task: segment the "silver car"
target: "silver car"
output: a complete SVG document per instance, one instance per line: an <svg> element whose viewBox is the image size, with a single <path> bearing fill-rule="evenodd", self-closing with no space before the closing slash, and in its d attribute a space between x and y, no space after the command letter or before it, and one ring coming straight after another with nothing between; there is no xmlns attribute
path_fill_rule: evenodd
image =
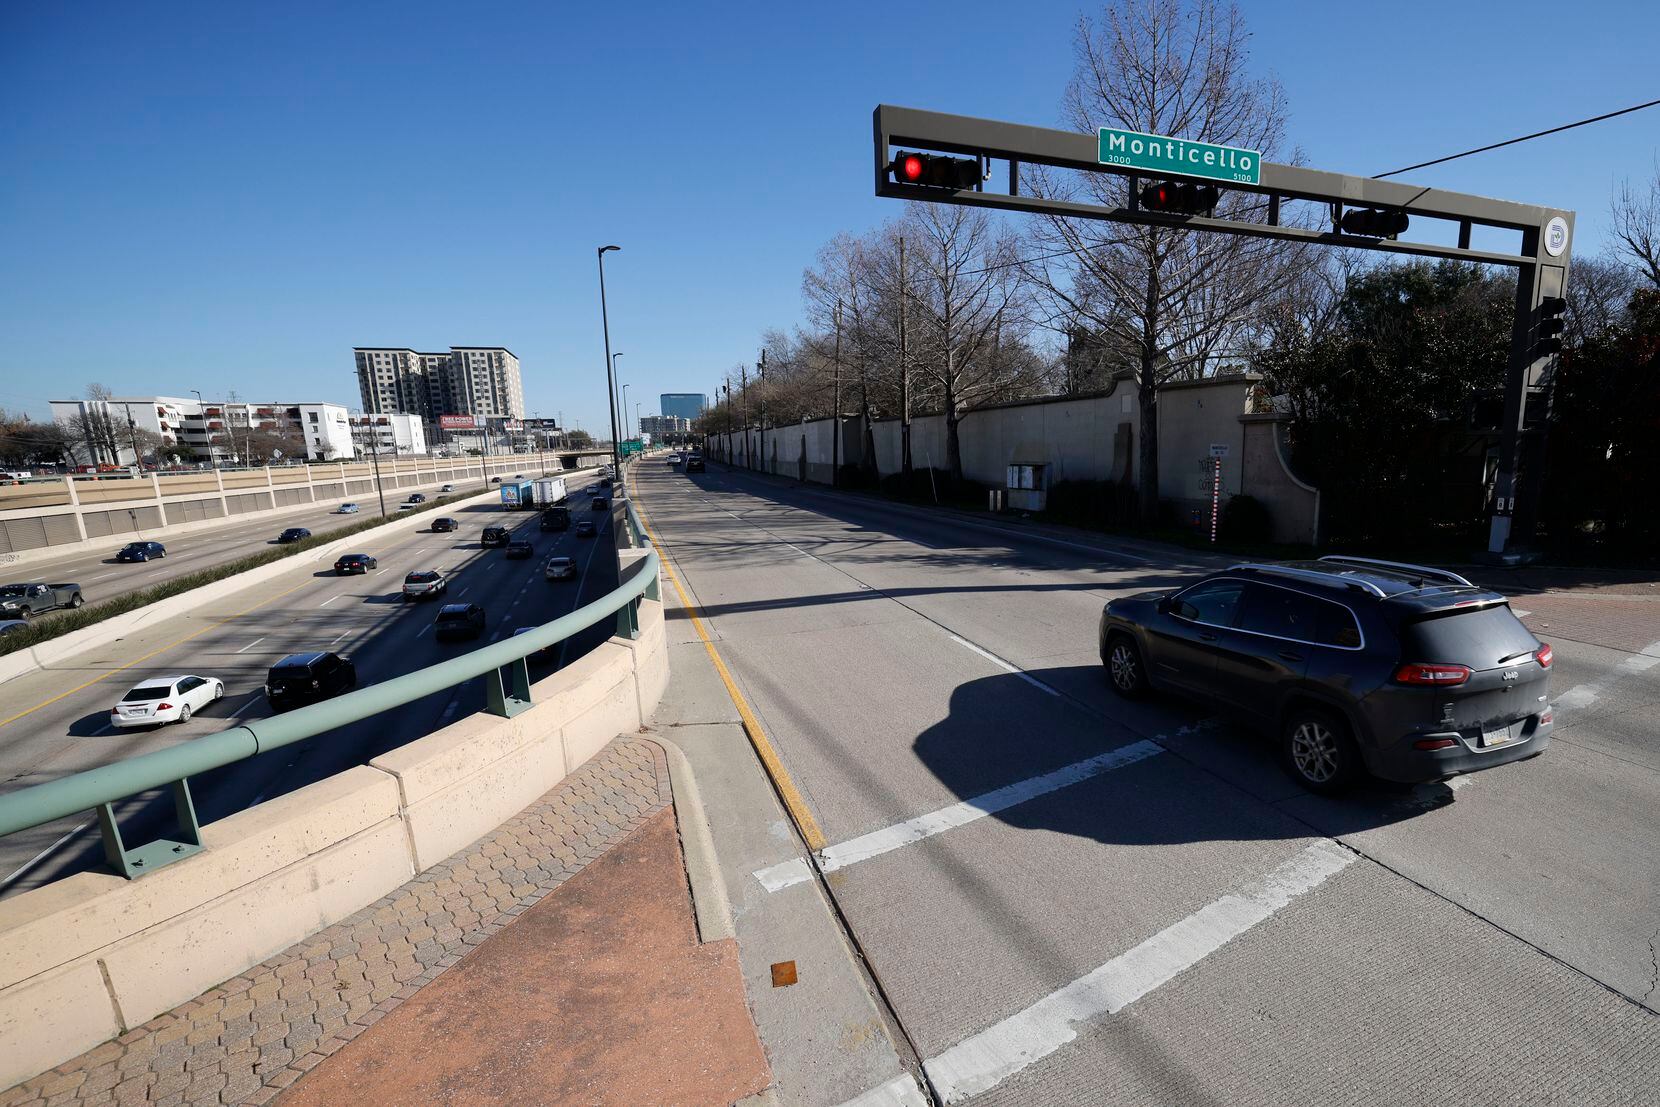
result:
<svg viewBox="0 0 1660 1107"><path fill-rule="evenodd" d="M578 574L573 558L562 556L550 557L545 566L545 579L550 581L575 578Z"/></svg>

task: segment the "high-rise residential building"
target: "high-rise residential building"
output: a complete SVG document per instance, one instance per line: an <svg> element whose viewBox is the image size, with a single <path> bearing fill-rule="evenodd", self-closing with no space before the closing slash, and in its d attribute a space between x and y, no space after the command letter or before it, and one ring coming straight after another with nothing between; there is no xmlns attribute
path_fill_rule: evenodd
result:
<svg viewBox="0 0 1660 1107"><path fill-rule="evenodd" d="M708 397L704 394L660 394L660 409L663 416L675 416L689 420L696 420L708 407Z"/></svg>
<svg viewBox="0 0 1660 1107"><path fill-rule="evenodd" d="M645 415L639 419L639 428L641 432L660 439L668 435L685 434L691 430L691 420L679 416L669 415Z"/></svg>
<svg viewBox="0 0 1660 1107"><path fill-rule="evenodd" d="M354 348L354 359L365 413L416 415L431 427L444 415L470 415L496 419L518 419L524 417L524 400L519 361L511 351L499 346L452 346L447 353L420 352L410 348Z"/></svg>

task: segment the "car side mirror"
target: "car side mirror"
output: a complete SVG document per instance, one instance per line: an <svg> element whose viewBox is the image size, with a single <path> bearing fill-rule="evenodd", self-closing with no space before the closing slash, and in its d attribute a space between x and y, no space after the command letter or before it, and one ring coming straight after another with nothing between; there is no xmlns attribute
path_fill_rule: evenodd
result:
<svg viewBox="0 0 1660 1107"><path fill-rule="evenodd" d="M1157 604L1157 610L1159 614L1169 614L1172 607L1173 599L1173 594L1166 594L1160 598Z"/></svg>

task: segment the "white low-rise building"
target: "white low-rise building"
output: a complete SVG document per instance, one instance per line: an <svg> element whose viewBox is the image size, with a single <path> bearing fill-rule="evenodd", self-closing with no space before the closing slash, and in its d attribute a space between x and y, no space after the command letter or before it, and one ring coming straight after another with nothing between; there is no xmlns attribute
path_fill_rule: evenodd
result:
<svg viewBox="0 0 1660 1107"><path fill-rule="evenodd" d="M369 415L355 414L350 417L351 435L357 446L358 456L366 456L377 449L381 454L402 455L425 455L427 450L424 424L420 416L408 414L389 414Z"/></svg>

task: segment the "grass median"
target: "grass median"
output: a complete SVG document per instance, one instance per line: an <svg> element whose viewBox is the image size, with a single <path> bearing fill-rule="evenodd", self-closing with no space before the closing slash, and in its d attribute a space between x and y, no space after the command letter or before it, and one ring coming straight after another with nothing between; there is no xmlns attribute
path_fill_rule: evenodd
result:
<svg viewBox="0 0 1660 1107"><path fill-rule="evenodd" d="M408 511L397 511L385 517L377 516L362 519L293 543L279 545L151 586L137 589L77 609L46 614L31 624L0 637L0 656L28 648L108 619L276 561L295 557L323 546L396 520L413 517L477 496L479 492L463 492L427 501Z"/></svg>

